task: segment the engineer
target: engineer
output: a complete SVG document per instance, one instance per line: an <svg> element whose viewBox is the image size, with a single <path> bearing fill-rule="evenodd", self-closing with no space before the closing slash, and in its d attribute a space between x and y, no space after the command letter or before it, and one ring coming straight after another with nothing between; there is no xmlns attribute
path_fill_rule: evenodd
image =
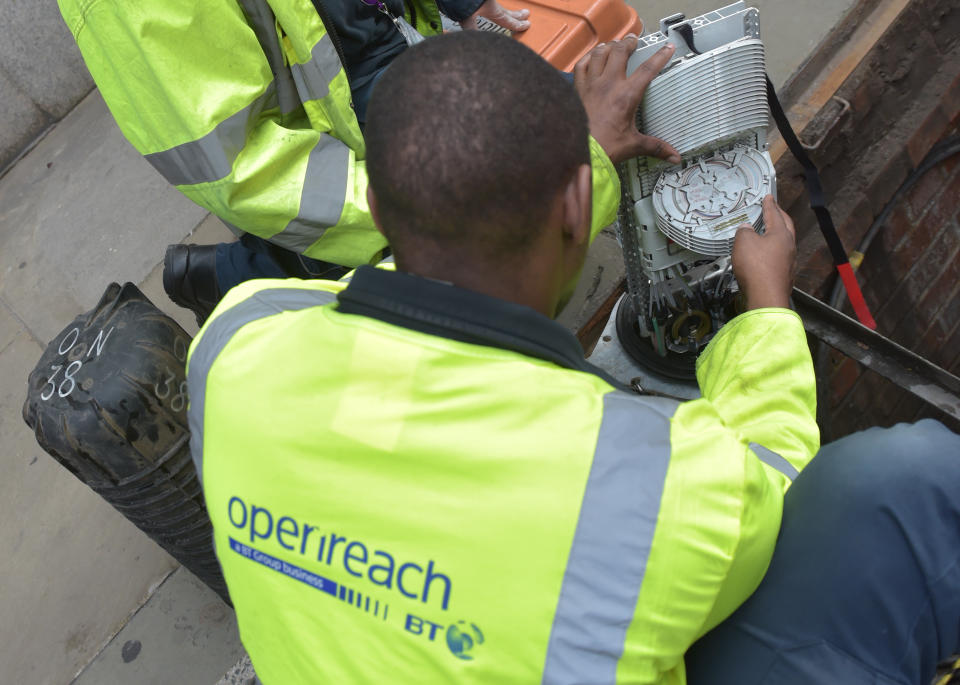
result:
<svg viewBox="0 0 960 685"><path fill-rule="evenodd" d="M527 11L507 11L495 0L151 0L136 2L117 0L58 0L62 15L77 42L89 70L125 137L167 180L196 203L214 213L242 237L239 242L210 246L170 245L164 258L163 288L176 304L191 309L201 322L228 288L248 278L342 274L350 267L375 261L387 243L372 222L366 200L367 179L362 128L370 87L408 43L393 21L406 17L422 36L441 32L440 10L469 29L481 15L515 32L528 28Z"/></svg>
<svg viewBox="0 0 960 685"><path fill-rule="evenodd" d="M227 293L192 345L188 365L192 451L202 479L217 551L237 613L241 638L263 683L684 683L687 648L731 614L758 587L775 549L787 487L818 450L813 369L801 320L788 307L795 248L791 222L769 197L765 204L766 235L740 231L733 261L749 310L725 326L698 361L701 400L683 403L635 394L586 362L576 338L552 320L581 268L591 236L592 211L613 212L618 192L594 198L588 130L616 163L652 145L632 125L645 86L672 55L666 48L628 78L624 72L635 38L601 47L576 66L576 91L535 53L503 37L473 32L431 39L403 53L374 89L366 125L371 210L394 250L396 271L362 265L348 281L249 280ZM883 454L903 443L893 430L848 467L867 487L849 495L856 504L891 490L864 466L869 456L899 488L910 488L928 468L899 468ZM905 556L892 536L878 541L884 551L861 563L880 573L886 555ZM827 458L816 485L841 494L850 480L832 482L834 459ZM856 526L865 513L852 507L833 528ZM958 441L935 423L942 449ZM959 466L940 473L947 483L960 483ZM929 449L921 440L913 444L916 459Z"/></svg>

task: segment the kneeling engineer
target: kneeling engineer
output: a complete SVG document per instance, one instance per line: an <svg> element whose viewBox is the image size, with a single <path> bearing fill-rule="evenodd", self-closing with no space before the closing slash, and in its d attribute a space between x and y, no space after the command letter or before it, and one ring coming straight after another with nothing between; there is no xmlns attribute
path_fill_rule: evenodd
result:
<svg viewBox="0 0 960 685"><path fill-rule="evenodd" d="M695 641L730 615L758 586L774 552L787 487L818 450L813 369L801 320L788 306L795 248L791 222L769 197L765 204L766 235L740 231L733 261L749 310L725 326L698 360L702 399L685 403L634 394L585 361L578 340L552 320L579 274L591 236L591 133L614 163L657 147L633 128L634 114L646 86L671 56L667 49L628 78L624 68L636 38L601 47L577 65L575 90L545 62L517 42L489 34L465 33L429 39L400 56L373 90L366 131L370 208L395 253L396 270L361 266L348 281L253 280L230 290L194 341L188 364L192 446L244 644L263 683L684 683L684 654ZM612 214L619 194L613 186L603 210Z"/></svg>

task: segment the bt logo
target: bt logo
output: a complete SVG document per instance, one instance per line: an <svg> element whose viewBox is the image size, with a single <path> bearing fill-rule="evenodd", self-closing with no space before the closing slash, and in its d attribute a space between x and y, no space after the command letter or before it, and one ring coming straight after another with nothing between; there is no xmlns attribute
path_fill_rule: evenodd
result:
<svg viewBox="0 0 960 685"><path fill-rule="evenodd" d="M476 624L462 620L447 626L445 634L445 639L448 647L453 655L462 660L473 660L474 656L471 653L476 647L484 642L484 637L482 632ZM443 625L408 613L405 622L404 629L413 635L424 636L427 640L434 642L437 635L444 635Z"/></svg>
<svg viewBox="0 0 960 685"><path fill-rule="evenodd" d="M484 642L483 632L475 624L464 621L458 621L448 627L446 634L446 642L453 655L462 660L472 660L474 657L469 653L477 646Z"/></svg>

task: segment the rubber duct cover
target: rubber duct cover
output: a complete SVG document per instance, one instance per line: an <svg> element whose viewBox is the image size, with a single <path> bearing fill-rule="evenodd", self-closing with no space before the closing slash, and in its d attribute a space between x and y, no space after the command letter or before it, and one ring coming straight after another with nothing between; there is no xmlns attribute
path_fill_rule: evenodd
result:
<svg viewBox="0 0 960 685"><path fill-rule="evenodd" d="M76 318L48 346L35 369L30 373L23 415L42 448L227 600L226 589L212 547L212 530L189 449L185 361L191 338L174 320L155 307L135 285L111 283L94 309Z"/></svg>

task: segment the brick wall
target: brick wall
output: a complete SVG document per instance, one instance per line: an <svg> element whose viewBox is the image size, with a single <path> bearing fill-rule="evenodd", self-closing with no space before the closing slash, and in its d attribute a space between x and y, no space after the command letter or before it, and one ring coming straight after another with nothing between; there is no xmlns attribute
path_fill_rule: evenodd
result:
<svg viewBox="0 0 960 685"><path fill-rule="evenodd" d="M851 103L851 111L843 116L819 149L810 153L821 172L822 180L837 227L846 246L856 246L886 202L932 146L943 135L960 109L960 4L954 0L914 0L836 93ZM797 222L799 262L798 287L823 297L832 273L831 259L807 203L801 167L787 154L777 163L779 200Z"/></svg>
<svg viewBox="0 0 960 685"><path fill-rule="evenodd" d="M810 154L819 167L831 210L845 246L852 251L860 242L879 213L936 142L956 132L960 118L960 4L953 0L914 0L836 94L851 103L851 110L841 117L819 149ZM877 319L878 331L957 374L960 350L960 229L957 216L960 198L960 160L955 158L930 171L899 203L880 235L872 243L859 274L866 298ZM833 438L873 425L888 425L926 415L946 418L870 371L864 373L857 363L832 350L827 361L829 406L827 412ZM777 165L780 201L797 222L798 250L797 286L821 298L827 298L835 274L829 254L807 202L800 166L787 154ZM814 139L816 120L802 138Z"/></svg>
<svg viewBox="0 0 960 685"><path fill-rule="evenodd" d="M859 275L868 302L872 303L879 330L892 339L951 372L960 376L960 155L956 155L932 169L899 201L889 221L867 251ZM831 349L827 361L830 383L831 427L835 437L873 425L889 425L928 416L938 418L960 432L960 423L951 420L873 372L862 370L856 362ZM954 128L949 135L960 135L960 128Z"/></svg>

